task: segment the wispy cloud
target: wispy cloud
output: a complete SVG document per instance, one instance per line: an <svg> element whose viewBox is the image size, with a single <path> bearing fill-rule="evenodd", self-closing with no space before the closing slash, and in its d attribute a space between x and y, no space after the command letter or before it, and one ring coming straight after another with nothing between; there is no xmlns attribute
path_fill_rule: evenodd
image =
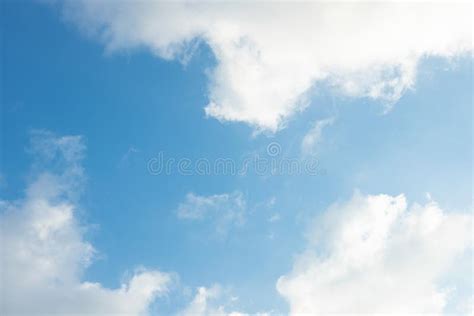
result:
<svg viewBox="0 0 474 316"><path fill-rule="evenodd" d="M237 298L236 297L232 297L225 302L224 297L226 291L220 286L217 284L210 287L199 287L193 299L185 309L178 313L178 316L204 316L208 315L231 316L269 316L269 313L255 313L249 314L236 311L230 311L229 305L233 305Z"/></svg>
<svg viewBox="0 0 474 316"><path fill-rule="evenodd" d="M318 146L322 142L323 132L324 128L333 124L334 122L334 118L326 118L328 119L319 120L314 123L312 127L303 138L301 144L301 150L303 155L312 155L316 154L318 150Z"/></svg>
<svg viewBox="0 0 474 316"><path fill-rule="evenodd" d="M276 214L271 215L268 220L268 221L272 223L275 222L279 221L281 218L280 214L278 213L274 213Z"/></svg>
<svg viewBox="0 0 474 316"><path fill-rule="evenodd" d="M128 166L132 163L134 156L140 152L140 150L139 150L133 146L130 146L124 154L123 154L118 163L118 167L121 168L127 167Z"/></svg>
<svg viewBox="0 0 474 316"><path fill-rule="evenodd" d="M186 196L184 201L180 203L177 209L177 217L184 220L210 220L215 226L216 231L220 234L226 234L229 229L234 226L238 226L244 224L247 208L247 203L242 193L238 191L235 192L205 196L201 196L194 193L188 193Z"/></svg>

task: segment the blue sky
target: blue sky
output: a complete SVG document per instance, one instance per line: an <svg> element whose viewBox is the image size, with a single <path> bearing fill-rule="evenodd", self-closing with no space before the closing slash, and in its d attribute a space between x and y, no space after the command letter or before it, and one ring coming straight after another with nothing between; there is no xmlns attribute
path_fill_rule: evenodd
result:
<svg viewBox="0 0 474 316"><path fill-rule="evenodd" d="M41 158L45 149L35 149L35 134L50 140L53 152L65 135L80 135L81 139L70 146L84 145L84 159L73 159L72 167L81 166L80 187L70 186L66 191L81 192L80 197L66 200L74 206L80 239L97 249L91 263L80 274L81 282L99 282L103 288L115 289L139 267L169 273L175 278L164 296L136 308L141 312L168 314L191 309L200 287L216 293L216 310L273 313L319 312L332 309L304 303L306 298L298 293L298 276L316 284L302 262L313 262L304 256L313 250L323 253L335 243L318 244L325 237L312 238L318 231L320 217L342 204L350 223L352 209L363 209L373 195L382 206L386 199L395 199L386 205L404 204L393 197L405 194L409 213L414 202L427 211L433 205L444 213L440 223L459 231L471 226L472 192L472 54L464 52L446 58L443 54L424 54L417 60L415 80L403 87L400 96L368 96L370 89L363 86L359 92L348 92L333 85L342 75L326 78L305 92L306 108L299 110L276 102L278 116L269 115L271 104L255 115L245 103L234 112L220 107L217 114L205 110L211 98L223 102L236 97L221 96L233 86L221 87L216 81L226 82L238 77L212 72L227 61L209 39L185 44L195 49L186 64L162 52L160 44L114 42L84 31L84 23L95 23L90 16L79 21L67 15L63 6L24 1L17 3L9 1L2 3L2 78L0 198L5 203L1 213L27 212L25 192L43 170L70 179L71 161L59 162ZM238 164L246 157L268 157L267 146L276 142L280 150L276 159L317 160L317 175L301 174L183 175L174 169L170 174L152 175L149 170L149 161L162 153L165 157L191 160L229 158ZM412 312L433 312L459 311L460 302L472 296L470 264L472 260L471 244L464 235L450 236L443 227L439 242L468 246L447 247L444 256L452 259L427 278L441 288L446 279L454 294L435 307L414 304ZM309 155L302 148L302 141L318 121L332 119L317 135ZM317 293L333 290L341 295L332 299L345 303L344 290L322 286L309 292L318 303ZM271 90L258 97L247 91L235 93L244 100L263 100L276 92ZM204 212L190 219L179 217L179 206ZM15 315L15 306L2 286L7 311ZM396 255L385 253L388 258L413 257L409 248ZM423 266L421 260L407 263L414 274ZM418 299L436 295L420 286L423 291L413 294ZM373 305L361 303L360 312L378 311ZM214 314L209 301L202 314ZM200 210L195 199L188 200L191 193L203 203ZM290 285L276 285L283 275ZM348 300L346 312L356 312ZM262 89L276 83L261 81ZM362 283L363 289L372 290L370 283ZM314 270L325 272L314 262ZM406 275L393 273L404 281ZM390 238L397 239L396 228ZM9 216L1 217L8 224Z"/></svg>

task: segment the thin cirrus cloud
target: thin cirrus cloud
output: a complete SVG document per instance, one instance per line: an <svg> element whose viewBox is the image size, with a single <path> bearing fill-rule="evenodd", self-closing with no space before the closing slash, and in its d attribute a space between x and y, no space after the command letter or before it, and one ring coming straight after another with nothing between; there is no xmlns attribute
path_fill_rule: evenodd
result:
<svg viewBox="0 0 474 316"><path fill-rule="evenodd" d="M289 302L292 315L313 314L347 313L372 314L394 313L398 315L415 314L443 315L449 305L452 309L450 313L469 314L472 309L469 305L472 295L471 281L472 239L472 219L469 213L456 213L444 211L433 200L425 205L414 205L408 208L405 196L373 195L366 196L356 193L350 201L333 206L311 226L307 250L296 259L292 271L278 280L276 289ZM457 278L460 273L463 277Z"/></svg>
<svg viewBox="0 0 474 316"><path fill-rule="evenodd" d="M319 149L318 147L322 140L323 134L323 130L334 123L334 118L329 118L325 119L319 120L313 123L313 125L310 129L304 136L301 143L301 151L303 155L309 155L316 154Z"/></svg>
<svg viewBox="0 0 474 316"><path fill-rule="evenodd" d="M65 18L78 26L80 30L103 43L108 52L146 48L162 59L188 61L198 42L203 41L215 55L216 65L209 73L209 101L205 109L206 115L222 121L244 122L259 130L275 132L284 126L289 117L308 106L312 87L323 84L344 95L352 97L365 97L379 100L389 109L407 90L415 87L417 66L425 56L452 58L472 51L471 14L471 2L355 2L337 2L321 1L298 3L289 2L265 3L244 2L226 3L183 1L172 2L152 1L135 2L89 1L61 1Z"/></svg>
<svg viewBox="0 0 474 316"><path fill-rule="evenodd" d="M179 219L191 221L198 221L209 220L214 224L216 232L221 235L225 234L233 227L244 224L247 208L247 203L242 193L238 191L231 193L216 194L207 196L202 196L191 192L187 194L183 202L180 203L177 209L177 215Z"/></svg>
<svg viewBox="0 0 474 316"><path fill-rule="evenodd" d="M98 283L82 281L81 277L86 268L91 264L96 252L94 248L84 237L84 227L77 221L77 192L81 191L84 176L81 162L85 148L82 138L78 136L58 136L46 131L36 131L32 133L30 150L37 158L34 171L36 175L27 187L25 197L16 201L0 201L0 217L2 246L1 259L2 263L1 302L1 312L6 315L28 314L43 315L56 313L63 314L116 314L139 315L146 313L151 303L158 297L166 294L174 281L174 275L156 270L138 269L119 288L113 289L107 288ZM50 169L43 171L44 164L51 164Z"/></svg>

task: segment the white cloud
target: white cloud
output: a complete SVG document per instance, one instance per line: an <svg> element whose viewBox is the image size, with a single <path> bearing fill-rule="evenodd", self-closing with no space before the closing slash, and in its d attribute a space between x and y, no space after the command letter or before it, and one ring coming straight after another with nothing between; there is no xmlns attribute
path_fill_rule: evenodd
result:
<svg viewBox="0 0 474 316"><path fill-rule="evenodd" d="M272 223L275 222L279 221L281 218L280 214L278 213L277 213L273 214L273 215L269 217L268 221Z"/></svg>
<svg viewBox="0 0 474 316"><path fill-rule="evenodd" d="M119 161L117 166L120 168L123 168L128 167L134 163L136 157L135 156L140 153L140 150L132 146L130 146L127 150L122 156Z"/></svg>
<svg viewBox="0 0 474 316"><path fill-rule="evenodd" d="M472 297L472 289L469 285L468 294L458 291L456 278L450 278L448 271L464 274L466 280L472 280L472 273L469 268L459 271L462 267L461 258L472 259L472 219L470 213L448 213L432 201L425 205L415 204L408 209L404 195L394 197L386 195L364 196L356 194L349 202L332 206L324 215L316 220L310 231L309 244L306 252L299 256L294 264L292 272L280 278L277 283L277 288L290 304L292 314L373 313L415 314L419 313L440 314L451 300L462 300L464 296Z"/></svg>
<svg viewBox="0 0 474 316"><path fill-rule="evenodd" d="M94 247L84 239L84 228L77 220L77 192L82 186L84 176L81 162L85 147L81 138L77 136L57 137L46 131L35 131L32 136L31 152L40 159L34 168L37 174L29 184L24 198L16 201L1 201L0 206L2 280L0 284L1 294L1 311L3 315L99 314L103 315L112 314L142 315L146 313L149 305L156 297L166 293L173 277L169 274L151 270L139 269L117 289L106 288L100 284L83 281L82 275L91 262L95 253ZM38 171L44 163L50 164L55 171Z"/></svg>
<svg viewBox="0 0 474 316"><path fill-rule="evenodd" d="M215 285L210 288L202 287L198 288L195 296L188 306L182 311L178 315L186 316L213 315L225 315L224 308L223 306L219 306L215 307L209 305L209 300L217 298L221 293L221 288L217 285Z"/></svg>
<svg viewBox="0 0 474 316"><path fill-rule="evenodd" d="M177 315L182 316L204 316L208 315L221 316L249 316L250 314L233 311L227 311L225 305L219 303L219 299L221 299L224 293L223 289L219 285L215 285L209 288L203 287L198 288L196 294L194 298L186 308ZM254 316L267 316L270 314L264 313L255 313ZM235 296L230 300L235 301Z"/></svg>
<svg viewBox="0 0 474 316"><path fill-rule="evenodd" d="M234 226L243 224L245 220L246 206L246 201L242 193L237 191L237 192L212 195L208 196L202 196L191 193L187 194L184 201L179 204L177 211L178 218L186 220L200 220L209 219L215 223L217 232L220 234L225 234L231 226Z"/></svg>
<svg viewBox="0 0 474 316"><path fill-rule="evenodd" d="M258 3L250 2L203 2L119 1L64 1L63 11L67 19L74 22L86 33L100 40L109 52L146 48L157 56L166 59L188 60L198 40L205 42L213 52L217 62L209 77L209 102L205 109L206 114L219 120L245 122L261 130L275 131L281 128L287 118L308 105L307 96L313 86L323 83L348 96L378 99L388 106L397 101L406 90L414 87L418 62L426 56L453 57L472 51L472 2L457 3L449 2L341 2L319 1L301 3L289 2Z"/></svg>
<svg viewBox="0 0 474 316"><path fill-rule="evenodd" d="M309 130L303 138L301 144L301 150L304 155L316 154L317 150L318 150L317 146L321 143L323 130L324 128L333 124L335 118L329 118L327 119L319 120L314 123L312 128Z"/></svg>

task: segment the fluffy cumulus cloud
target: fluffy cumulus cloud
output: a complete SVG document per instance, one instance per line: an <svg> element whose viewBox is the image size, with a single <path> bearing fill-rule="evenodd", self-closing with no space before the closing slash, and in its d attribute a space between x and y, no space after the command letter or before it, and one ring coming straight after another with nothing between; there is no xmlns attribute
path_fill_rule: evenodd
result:
<svg viewBox="0 0 474 316"><path fill-rule="evenodd" d="M471 280L472 248L472 219L470 214L446 212L435 203L431 201L425 205L414 205L408 208L404 195L394 196L383 195L365 196L356 193L351 200L344 204L334 205L322 216L315 221L310 231L308 249L297 258L291 273L281 277L277 283L277 289L289 302L292 314L366 313L425 314L442 314L448 305L462 306L464 298L472 296ZM460 279L450 273L463 275ZM457 304L451 304L454 299Z"/></svg>
<svg viewBox="0 0 474 316"><path fill-rule="evenodd" d="M199 221L208 219L214 222L216 230L220 234L224 234L233 226L237 226L243 224L245 220L246 208L246 201L242 193L237 191L237 192L212 195L208 196L203 196L197 195L191 192L187 194L184 201L179 204L177 211L178 218L185 220L197 220Z"/></svg>
<svg viewBox="0 0 474 316"><path fill-rule="evenodd" d="M81 137L73 136L58 137L46 131L36 131L32 136L31 152L37 157L33 171L34 175L28 185L24 198L13 201L0 201L0 207L2 279L0 283L1 314L6 315L96 314L107 315L141 315L146 313L149 305L155 298L166 293L173 279L172 275L158 271L138 269L118 288L114 289L107 288L98 283L82 281L82 276L84 271L92 261L95 253L94 247L84 239L85 228L78 221L77 216L78 204L77 199L83 185L84 179L81 163L85 148ZM43 170L45 165L49 165L47 172Z"/></svg>
<svg viewBox="0 0 474 316"><path fill-rule="evenodd" d="M109 52L146 48L160 58L187 61L200 42L206 43L216 57L216 67L209 72L209 102L205 108L206 114L219 120L245 122L260 130L277 131L290 116L308 106L308 96L313 86L320 84L328 85L337 91L351 97L366 97L381 100L387 107L397 101L406 90L415 87L417 66L423 57L432 56L449 58L470 52L472 48L471 22L472 16L471 2L457 3L447 2L332 2L328 1L302 2L217 2L179 1L174 2L152 1L97 1L76 0L60 2L66 19L78 25L81 30L102 42Z"/></svg>

